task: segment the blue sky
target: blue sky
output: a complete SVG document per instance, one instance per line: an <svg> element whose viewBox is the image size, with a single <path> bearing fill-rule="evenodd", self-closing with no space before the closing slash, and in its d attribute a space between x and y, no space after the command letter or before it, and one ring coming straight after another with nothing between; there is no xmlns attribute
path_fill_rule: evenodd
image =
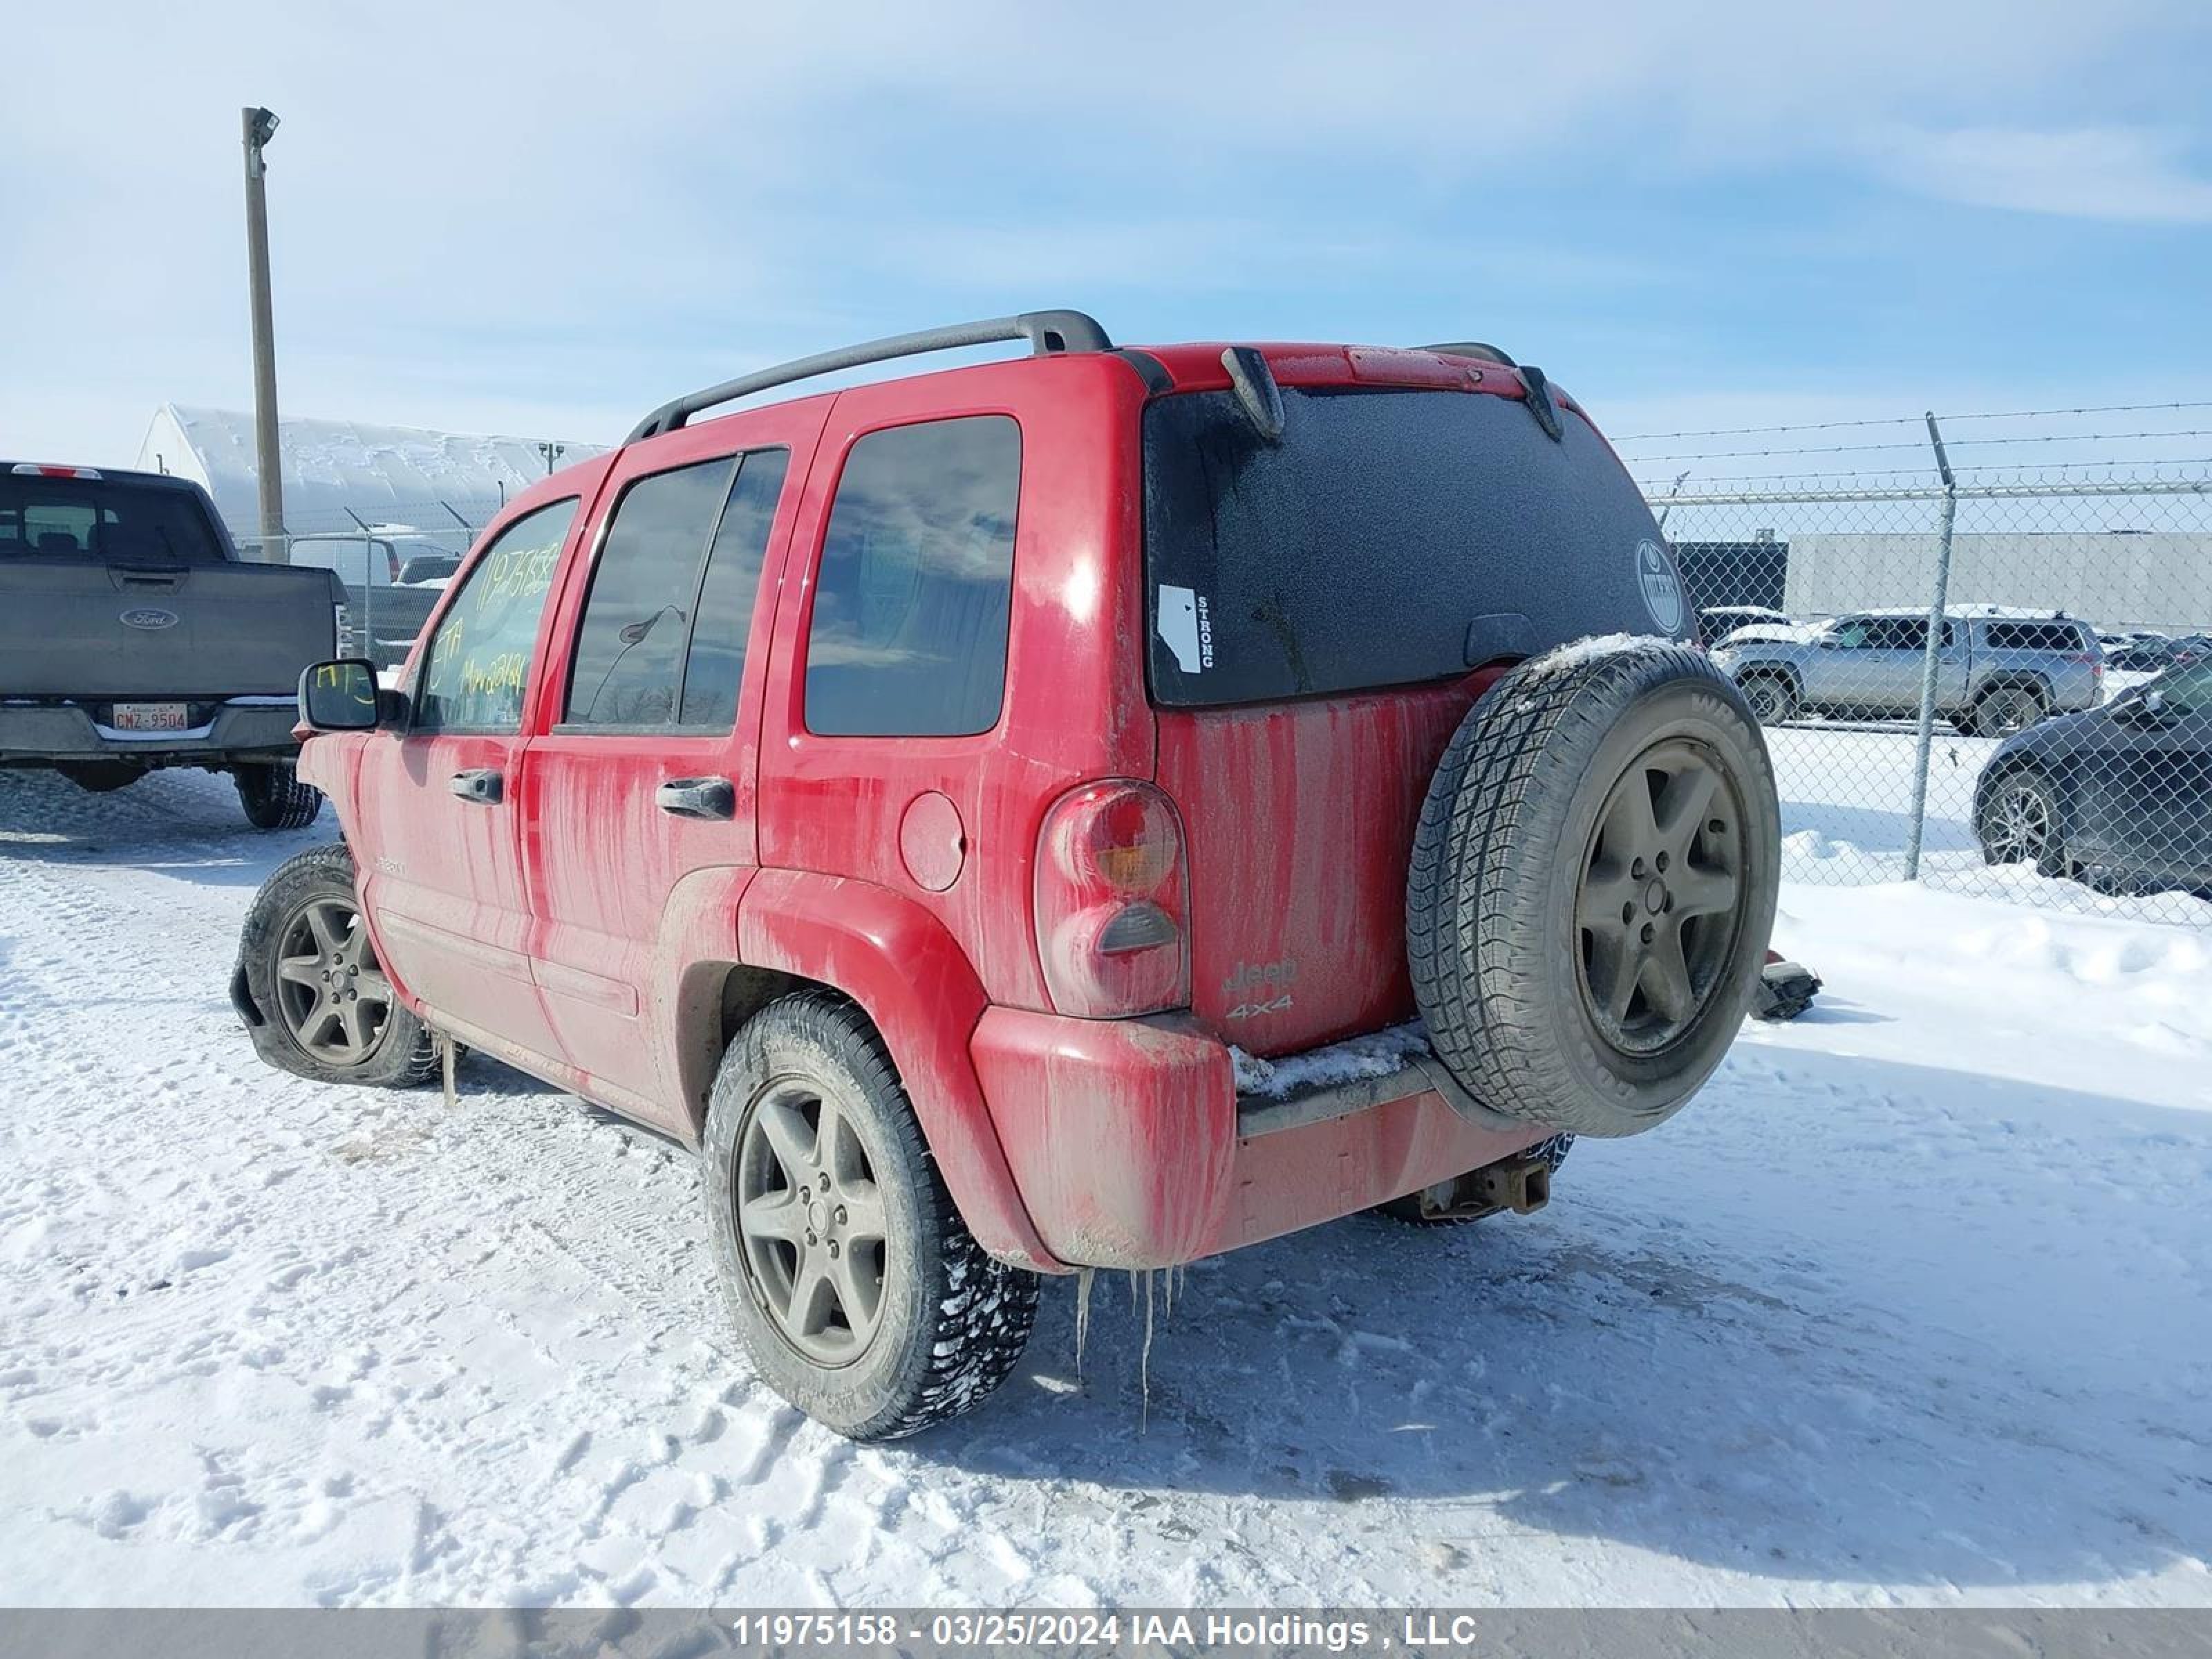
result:
<svg viewBox="0 0 2212 1659"><path fill-rule="evenodd" d="M0 391L0 455L127 460L159 402L248 403L237 108L263 101L283 117L270 168L283 404L296 413L608 441L672 391L853 337L1036 306L1091 308L1118 338L1489 338L1545 367L1618 433L1761 420L2212 397L2212 10L2196 3L1617 6L912 7L127 6L80 21L54 7L9 23L11 59L47 65L0 102L0 307L9 339Z"/></svg>

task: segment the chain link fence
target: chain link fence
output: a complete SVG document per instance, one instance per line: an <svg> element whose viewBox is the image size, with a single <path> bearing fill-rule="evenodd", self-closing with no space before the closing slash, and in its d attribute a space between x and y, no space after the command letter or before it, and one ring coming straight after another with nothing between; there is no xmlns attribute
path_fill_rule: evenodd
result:
<svg viewBox="0 0 2212 1659"><path fill-rule="evenodd" d="M1743 686L1765 721L1782 799L1788 879L1842 884L1917 879L1939 887L2212 926L2212 401L2200 403L1871 419L1629 435L1615 441L1658 514L1714 655ZM355 647L385 665L402 659L462 554L502 502L489 499L381 504L374 516L291 521L281 545L241 536L244 555L334 568L348 587Z"/></svg>
<svg viewBox="0 0 2212 1659"><path fill-rule="evenodd" d="M351 650L388 667L401 662L477 532L504 505L495 498L379 503L373 515L347 512L287 512L287 536L268 538L233 528L241 555L245 559L335 569L347 587Z"/></svg>
<svg viewBox="0 0 2212 1659"><path fill-rule="evenodd" d="M1714 658L1741 684L1766 726L1782 799L1787 880L1846 884L1904 880L2055 906L2212 926L2212 433L2189 422L2212 404L2175 404L1648 434L1620 441L1665 530ZM1882 468L1807 473L1807 457L1880 455ZM2071 459L2125 441L2133 460Z"/></svg>

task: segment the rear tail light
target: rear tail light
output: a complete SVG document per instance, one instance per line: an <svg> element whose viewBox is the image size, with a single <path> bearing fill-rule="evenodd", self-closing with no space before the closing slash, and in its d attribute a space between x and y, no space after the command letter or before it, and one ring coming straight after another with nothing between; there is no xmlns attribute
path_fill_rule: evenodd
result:
<svg viewBox="0 0 2212 1659"><path fill-rule="evenodd" d="M352 656L355 643L349 605L342 603L334 605L334 621L337 655L341 658Z"/></svg>
<svg viewBox="0 0 2212 1659"><path fill-rule="evenodd" d="M1082 786L1059 800L1048 813L1039 839L1035 911L1038 946L1048 995L1058 1012L1082 1018L1125 1018L1185 1006L1189 1001L1186 862L1180 823L1167 797L1146 783L1110 779Z"/></svg>

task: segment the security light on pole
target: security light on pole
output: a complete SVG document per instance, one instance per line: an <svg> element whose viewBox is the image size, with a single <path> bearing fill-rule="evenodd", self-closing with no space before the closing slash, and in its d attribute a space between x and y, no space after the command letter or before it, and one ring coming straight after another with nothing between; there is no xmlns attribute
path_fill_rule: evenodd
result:
<svg viewBox="0 0 2212 1659"><path fill-rule="evenodd" d="M265 193L264 151L279 125L279 118L266 107L252 106L242 110L251 305L252 310L257 465L263 557L289 563L289 547L284 537Z"/></svg>

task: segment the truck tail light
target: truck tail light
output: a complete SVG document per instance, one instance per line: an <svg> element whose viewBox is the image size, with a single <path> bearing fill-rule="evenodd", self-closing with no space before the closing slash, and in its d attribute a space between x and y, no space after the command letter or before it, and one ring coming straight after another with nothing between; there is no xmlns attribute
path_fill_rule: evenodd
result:
<svg viewBox="0 0 2212 1659"><path fill-rule="evenodd" d="M102 474L94 467L60 465L33 463L17 463L10 469L13 475L96 481L101 481Z"/></svg>
<svg viewBox="0 0 2212 1659"><path fill-rule="evenodd" d="M1035 921L1045 982L1054 1007L1062 1014L1094 1018L1125 1018L1182 1006L1190 1000L1185 858L1180 823L1168 798L1147 783L1109 779L1081 786L1060 799L1047 814L1039 840Z"/></svg>

